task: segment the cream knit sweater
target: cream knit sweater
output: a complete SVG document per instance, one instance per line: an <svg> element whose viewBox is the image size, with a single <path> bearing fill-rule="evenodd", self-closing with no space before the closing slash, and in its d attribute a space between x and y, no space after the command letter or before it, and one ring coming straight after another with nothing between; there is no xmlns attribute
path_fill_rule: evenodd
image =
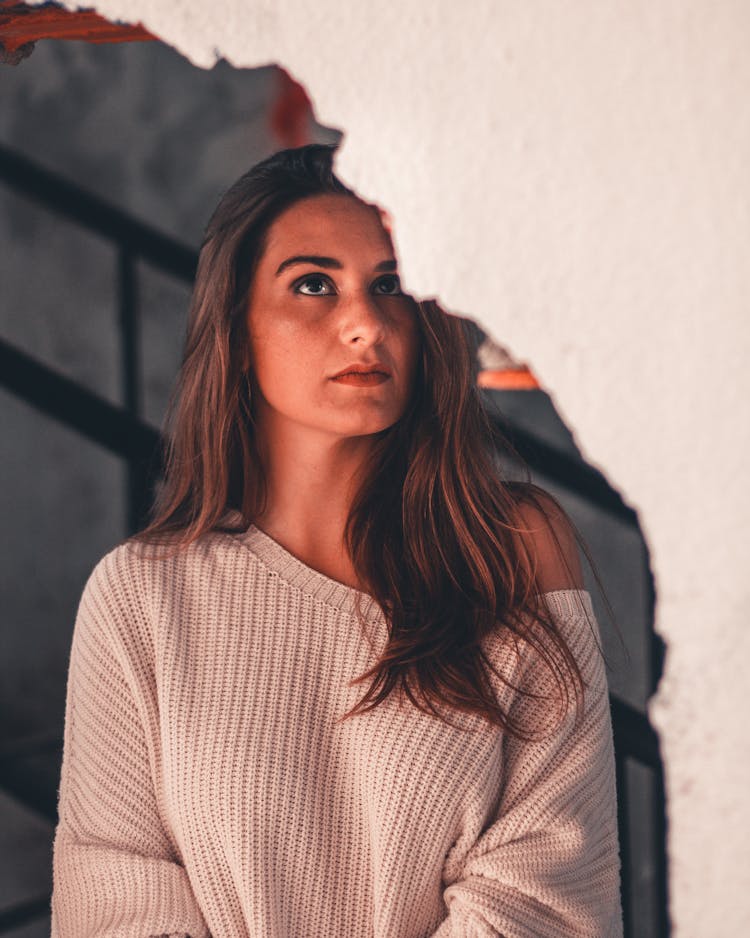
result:
<svg viewBox="0 0 750 938"><path fill-rule="evenodd" d="M243 535L211 532L173 558L146 559L137 545L123 542L100 559L85 584L75 622L68 676L62 768L53 855L52 938L248 938L563 938L567 936L618 938L622 935L613 743L607 685L590 594L579 589L548 592L543 597L570 642L587 684L585 723L573 733L574 698L562 728L543 742L529 744L510 738L475 715L456 715L453 728L391 696L370 713L337 724L333 721L358 700L369 684L346 685L370 665L386 637L383 613L371 598L308 567L263 531L252 525ZM532 658L492 639L484 646L506 678L556 693L551 674ZM492 678L499 699L518 714L534 702ZM364 635L353 610L359 597L368 626Z"/></svg>

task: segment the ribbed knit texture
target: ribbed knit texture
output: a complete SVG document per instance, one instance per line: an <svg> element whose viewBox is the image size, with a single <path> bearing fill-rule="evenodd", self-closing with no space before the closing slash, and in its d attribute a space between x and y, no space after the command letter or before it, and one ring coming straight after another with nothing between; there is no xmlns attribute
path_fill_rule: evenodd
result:
<svg viewBox="0 0 750 938"><path fill-rule="evenodd" d="M613 741L607 685L590 594L579 589L544 593L546 604L563 630L587 682L585 721L574 731L574 697L562 727L539 743L511 739L476 715L456 714L454 728L392 696L369 713L335 723L362 695L368 684L346 685L373 663L386 638L384 616L373 599L306 566L263 531L253 526L244 534L209 533L172 558L145 559L138 545L121 544L100 559L84 586L75 622L68 676L62 770L53 854L52 938L488 938L622 937ZM493 636L484 645L495 666L510 682L556 694L554 680L542 663ZM499 701L516 715L541 705L491 678ZM367 621L366 635L354 615L357 598ZM553 726L555 707L543 701Z"/></svg>

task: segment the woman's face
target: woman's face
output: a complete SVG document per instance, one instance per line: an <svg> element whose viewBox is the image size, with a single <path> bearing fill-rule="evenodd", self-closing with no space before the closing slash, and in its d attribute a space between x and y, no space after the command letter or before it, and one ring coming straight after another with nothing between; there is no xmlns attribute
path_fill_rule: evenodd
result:
<svg viewBox="0 0 750 938"><path fill-rule="evenodd" d="M391 240L381 222L377 210L343 194L323 194L299 200L278 216L268 230L266 245L250 288L247 315L249 342L247 363L253 376L254 412L262 433L287 432L292 424L342 438L375 433L394 424L402 415L411 396L420 343L419 329L413 300L401 292ZM353 363L384 366L390 375L380 383L350 384L332 378Z"/></svg>

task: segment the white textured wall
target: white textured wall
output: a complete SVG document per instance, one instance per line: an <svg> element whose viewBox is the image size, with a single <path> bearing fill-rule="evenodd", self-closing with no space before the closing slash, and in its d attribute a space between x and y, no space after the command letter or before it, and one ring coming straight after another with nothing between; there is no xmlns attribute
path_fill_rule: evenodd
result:
<svg viewBox="0 0 750 938"><path fill-rule="evenodd" d="M531 363L572 429L587 460L601 468L639 513L655 566L658 628L668 646L665 677L649 709L663 742L668 793L671 914L678 938L750 934L750 818L746 775L750 766L746 688L750 658L750 547L749 450L750 318L750 6L742 1L525 2L521 0L422 0L345 4L328 0L97 0L96 9L113 20L139 21L201 67L210 68L220 55L238 67L279 63L309 89L320 121L346 131L337 169L344 179L393 213L404 284L418 296L438 296L449 310L475 317L519 357Z"/></svg>

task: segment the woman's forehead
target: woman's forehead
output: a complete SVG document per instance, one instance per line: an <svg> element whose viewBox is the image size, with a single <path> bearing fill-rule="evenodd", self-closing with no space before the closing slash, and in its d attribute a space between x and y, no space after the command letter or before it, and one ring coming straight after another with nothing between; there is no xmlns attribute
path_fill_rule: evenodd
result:
<svg viewBox="0 0 750 938"><path fill-rule="evenodd" d="M268 262L273 262L280 253L330 255L334 250L340 252L355 250L358 254L363 249L381 253L384 247L391 247L390 235L383 226L378 210L351 197L338 195L325 195L301 200L288 208L278 216L270 226L267 234L265 255Z"/></svg>

